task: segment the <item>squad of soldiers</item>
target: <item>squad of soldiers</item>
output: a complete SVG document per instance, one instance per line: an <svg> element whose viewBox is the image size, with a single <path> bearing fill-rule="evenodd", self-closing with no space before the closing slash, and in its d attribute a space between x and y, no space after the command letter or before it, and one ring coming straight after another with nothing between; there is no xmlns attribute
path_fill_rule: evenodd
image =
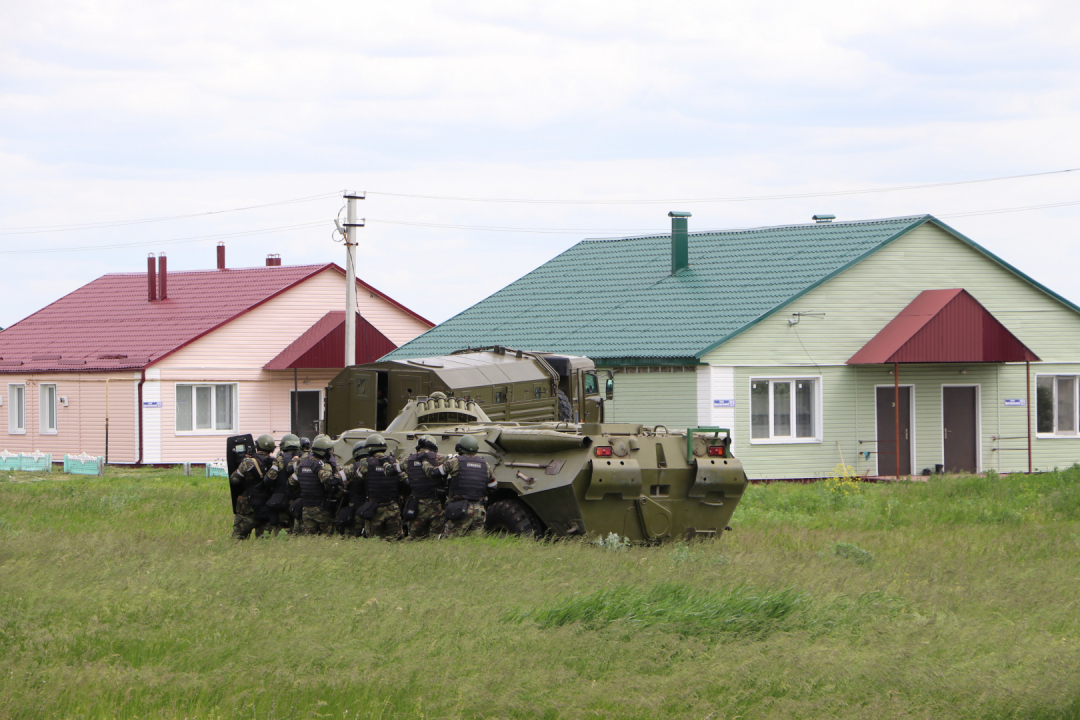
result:
<svg viewBox="0 0 1080 720"><path fill-rule="evenodd" d="M414 452L401 460L388 453L385 437L376 433L353 445L351 462L338 469L329 436L319 435L313 442L290 433L283 438L278 452L272 435L259 435L253 453L248 453L229 478L236 494L233 537L239 539L286 531L295 534L380 538L389 540L457 537L473 532L483 532L486 516L484 499L496 486L496 479L473 436L462 436L455 448L456 456L440 456L434 438L420 435Z"/></svg>

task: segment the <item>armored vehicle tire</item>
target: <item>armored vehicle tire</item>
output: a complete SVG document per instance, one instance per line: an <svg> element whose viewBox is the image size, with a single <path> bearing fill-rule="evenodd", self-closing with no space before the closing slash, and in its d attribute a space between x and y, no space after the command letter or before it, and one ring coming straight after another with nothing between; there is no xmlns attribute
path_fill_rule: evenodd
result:
<svg viewBox="0 0 1080 720"><path fill-rule="evenodd" d="M506 533L540 538L544 533L543 525L537 516L525 505L516 499L505 499L494 502L487 509L485 530L490 533Z"/></svg>
<svg viewBox="0 0 1080 720"><path fill-rule="evenodd" d="M558 412L558 417L559 421L573 422L574 419L572 406L566 394L561 390L557 390Z"/></svg>

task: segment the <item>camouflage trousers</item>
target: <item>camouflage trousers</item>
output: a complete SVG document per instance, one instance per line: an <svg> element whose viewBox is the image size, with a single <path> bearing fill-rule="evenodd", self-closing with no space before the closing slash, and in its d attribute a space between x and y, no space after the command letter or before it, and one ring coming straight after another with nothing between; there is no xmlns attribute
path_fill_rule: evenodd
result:
<svg viewBox="0 0 1080 720"><path fill-rule="evenodd" d="M293 519L291 515L288 511L270 511L270 523L266 530L276 536L281 530L285 530L291 534L295 532L293 525Z"/></svg>
<svg viewBox="0 0 1080 720"><path fill-rule="evenodd" d="M465 516L456 520L445 519L442 532L440 538L451 538L464 536L472 532L483 533L485 528L486 514L486 509L482 501L470 502Z"/></svg>
<svg viewBox="0 0 1080 720"><path fill-rule="evenodd" d="M388 504L378 506L371 520L365 520L366 536L370 538L383 538L389 540L401 539L403 535L400 507L396 501Z"/></svg>
<svg viewBox="0 0 1080 720"><path fill-rule="evenodd" d="M236 505L232 538L240 540L247 539L254 529L256 537L261 537L269 524L264 520L257 520L255 511L251 506L249 499L246 495L241 495L237 500Z"/></svg>
<svg viewBox="0 0 1080 720"><path fill-rule="evenodd" d="M339 518L335 525L338 532L345 537L356 538L360 537L364 529L365 521L361 518L357 517L355 513L355 507L345 508L352 510L350 519L346 522L342 523Z"/></svg>
<svg viewBox="0 0 1080 720"><path fill-rule="evenodd" d="M306 535L332 534L334 526L334 519L330 513L321 507L316 506L314 507L304 507L302 511L302 526L299 533Z"/></svg>
<svg viewBox="0 0 1080 720"><path fill-rule="evenodd" d="M438 498L418 499L418 507L416 515L408 525L409 537L420 539L441 533L444 521L442 503Z"/></svg>

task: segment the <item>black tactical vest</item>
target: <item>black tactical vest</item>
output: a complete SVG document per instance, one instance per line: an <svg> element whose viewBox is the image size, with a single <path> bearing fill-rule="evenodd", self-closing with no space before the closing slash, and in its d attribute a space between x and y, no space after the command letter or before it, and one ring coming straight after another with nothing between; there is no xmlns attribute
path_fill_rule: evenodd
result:
<svg viewBox="0 0 1080 720"><path fill-rule="evenodd" d="M298 464L296 472L296 478L301 490L301 495L303 507L315 507L323 505L327 497L324 485L319 478L319 473L324 463L314 456L310 456Z"/></svg>
<svg viewBox="0 0 1080 720"><path fill-rule="evenodd" d="M273 482L272 493L288 493L288 480L292 473L292 469L291 461L298 453L290 451L280 453L280 457L285 464Z"/></svg>
<svg viewBox="0 0 1080 720"><path fill-rule="evenodd" d="M264 483L265 473L272 467L273 459L264 453L259 452L251 458L258 464L258 469L253 468L247 472L244 478L244 493L248 498L252 508L263 507L269 498L270 492Z"/></svg>
<svg viewBox="0 0 1080 720"><path fill-rule="evenodd" d="M451 479L450 496L459 496L474 502L482 500L486 493L489 480L487 465L484 458L473 455L460 455L458 459L458 467L457 474Z"/></svg>
<svg viewBox="0 0 1080 720"><path fill-rule="evenodd" d="M410 455L405 461L407 475L412 496L422 499L432 499L437 497L438 480L427 475L423 467L423 461L435 466L437 459L436 453L429 451Z"/></svg>
<svg viewBox="0 0 1080 720"><path fill-rule="evenodd" d="M386 455L378 457L368 457L367 462L367 468L364 479L368 499L381 504L396 500L398 496L398 481L396 477L387 475L383 467L390 459Z"/></svg>

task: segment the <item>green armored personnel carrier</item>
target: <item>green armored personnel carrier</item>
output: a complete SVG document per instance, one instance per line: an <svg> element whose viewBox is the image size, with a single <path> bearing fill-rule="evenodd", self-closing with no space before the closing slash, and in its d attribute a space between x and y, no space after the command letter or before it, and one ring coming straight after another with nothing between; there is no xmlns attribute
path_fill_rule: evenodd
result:
<svg viewBox="0 0 1080 720"><path fill-rule="evenodd" d="M411 400L380 434L386 439L391 452L400 458L414 451L419 434L435 437L441 455L451 454L462 435L474 436L499 481L488 507L488 529L525 535L606 536L612 532L636 542L719 536L726 527L748 483L740 461L731 455L729 431L719 428L690 428L682 432L636 424L547 422L492 422L478 403L463 398L423 397ZM352 447L375 430L354 428L336 438L334 451L343 462L351 457Z"/></svg>
<svg viewBox="0 0 1080 720"><path fill-rule="evenodd" d="M327 386L323 432L334 436L357 426L382 431L411 400L438 392L474 401L482 407L489 418L495 421L543 421L602 422L604 418L604 401L612 397L611 373L605 370L597 371L590 358L516 350L499 346L463 350L446 356L403 360L388 360L346 367Z"/></svg>

